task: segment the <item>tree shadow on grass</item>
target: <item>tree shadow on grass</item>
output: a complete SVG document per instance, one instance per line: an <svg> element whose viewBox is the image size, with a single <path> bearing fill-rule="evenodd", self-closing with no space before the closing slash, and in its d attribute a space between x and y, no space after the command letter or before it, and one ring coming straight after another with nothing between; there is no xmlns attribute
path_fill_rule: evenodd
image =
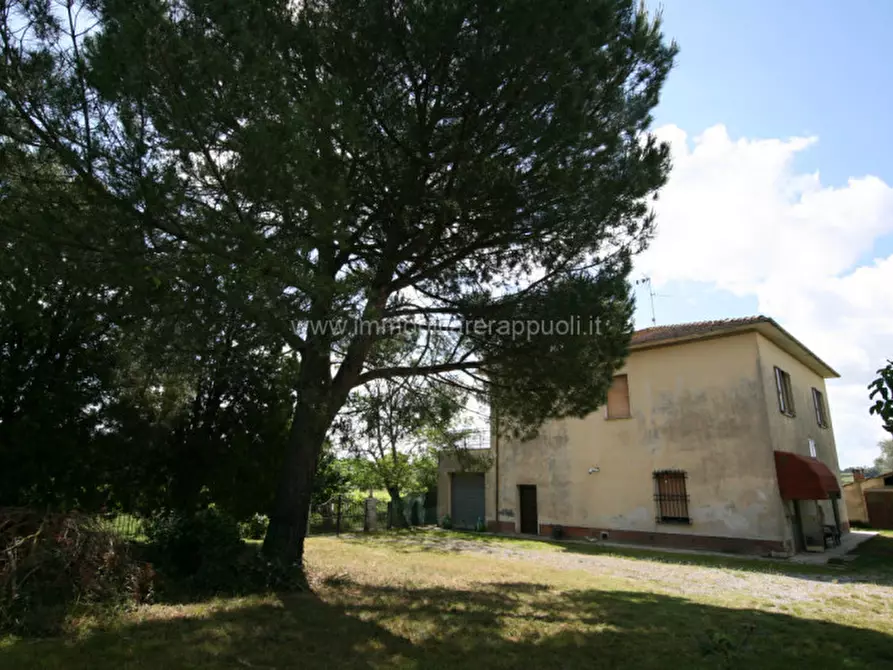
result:
<svg viewBox="0 0 893 670"><path fill-rule="evenodd" d="M411 533L399 532L347 535L342 538L346 541L363 544L380 544L397 553L433 552L438 553L458 553L477 551L498 555L501 551L555 551L586 556L624 558L680 565L725 569L757 573L773 573L810 581L882 584L893 584L893 537L879 535L864 543L851 552L855 559L842 565L818 565L791 563L783 559L764 559L730 554L726 555L673 552L631 546L588 544L581 541L559 541L538 536L518 537L460 531L441 532L424 531Z"/></svg>
<svg viewBox="0 0 893 670"><path fill-rule="evenodd" d="M709 606L674 597L645 593L589 590L559 591L537 584L480 583L473 591L444 588L400 588L359 584L343 577L320 584L317 593L286 595L264 601L247 601L197 617L156 619L96 633L79 640L20 641L0 648L0 668L65 670L260 668L268 669L313 668L620 668L758 668L766 670L800 668L893 668L893 637L879 632L773 613Z"/></svg>

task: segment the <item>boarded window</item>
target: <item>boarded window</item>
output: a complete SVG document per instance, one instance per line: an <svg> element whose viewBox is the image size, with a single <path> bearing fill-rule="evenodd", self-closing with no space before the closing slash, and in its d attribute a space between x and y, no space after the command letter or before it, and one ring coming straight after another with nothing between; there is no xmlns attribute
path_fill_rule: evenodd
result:
<svg viewBox="0 0 893 670"><path fill-rule="evenodd" d="M779 408L781 413L793 417L795 413L792 389L790 375L786 372L777 367L774 368L778 399Z"/></svg>
<svg viewBox="0 0 893 670"><path fill-rule="evenodd" d="M828 427L827 413L823 393L816 388L812 388L812 394L814 403L816 419L818 426L825 428Z"/></svg>
<svg viewBox="0 0 893 670"><path fill-rule="evenodd" d="M686 487L686 472L678 470L665 470L653 472L657 515L656 519L658 523L690 523L688 508L688 497Z"/></svg>
<svg viewBox="0 0 893 670"><path fill-rule="evenodd" d="M626 374L614 376L612 385L608 391L606 415L608 419L630 418L630 406L629 397L628 378Z"/></svg>

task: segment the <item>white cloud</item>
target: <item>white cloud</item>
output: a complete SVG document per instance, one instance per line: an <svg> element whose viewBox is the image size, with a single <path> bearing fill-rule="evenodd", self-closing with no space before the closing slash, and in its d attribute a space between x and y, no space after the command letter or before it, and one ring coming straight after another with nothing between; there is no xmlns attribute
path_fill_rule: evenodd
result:
<svg viewBox="0 0 893 670"><path fill-rule="evenodd" d="M731 139L723 125L708 129L691 143L685 132L674 126L660 128L657 134L671 143L675 165L669 181L656 204L658 231L652 246L637 260L636 267L652 277L656 287L670 281L706 282L739 296L755 296L760 312L775 318L842 374L842 379L829 383L829 397L842 466L870 463L877 454L876 441L886 436L877 419L867 414L867 387L876 370L893 352L893 255L859 267L860 260L871 254L878 238L893 233L893 189L875 176L852 178L841 188L823 187L818 173L798 174L792 166L794 156L816 142L816 138L761 139Z"/></svg>

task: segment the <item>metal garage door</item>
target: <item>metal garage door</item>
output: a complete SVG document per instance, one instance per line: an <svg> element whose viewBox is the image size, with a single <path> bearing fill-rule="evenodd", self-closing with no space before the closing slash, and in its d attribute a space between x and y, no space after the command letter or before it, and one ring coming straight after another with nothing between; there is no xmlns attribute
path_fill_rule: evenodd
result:
<svg viewBox="0 0 893 670"><path fill-rule="evenodd" d="M453 526L457 528L473 529L478 520L484 518L485 502L485 494L484 473L454 473L452 477L451 490L451 514Z"/></svg>

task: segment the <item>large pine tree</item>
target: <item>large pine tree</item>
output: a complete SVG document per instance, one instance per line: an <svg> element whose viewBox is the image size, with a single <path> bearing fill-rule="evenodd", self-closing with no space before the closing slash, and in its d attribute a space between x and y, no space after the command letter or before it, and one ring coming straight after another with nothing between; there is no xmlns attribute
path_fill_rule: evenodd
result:
<svg viewBox="0 0 893 670"><path fill-rule="evenodd" d="M631 0L568 0L551 6L529 0L238 0L5 2L0 81L0 145L6 169L34 186L35 198L27 207L3 202L2 225L28 220L35 235L99 254L98 270L120 284L175 281L219 298L244 322L257 323L300 355L291 432L264 548L271 557L288 562L301 557L314 468L325 437L351 390L372 380L414 375L488 394L514 428L524 431L551 417L585 414L602 403L614 369L624 361L631 329L630 257L646 245L654 228L648 204L669 171L668 149L649 134L650 116L676 51L662 36L659 23ZM43 180L40 166L49 160L62 167L58 178ZM50 216L60 207L79 214L76 226Z"/></svg>

